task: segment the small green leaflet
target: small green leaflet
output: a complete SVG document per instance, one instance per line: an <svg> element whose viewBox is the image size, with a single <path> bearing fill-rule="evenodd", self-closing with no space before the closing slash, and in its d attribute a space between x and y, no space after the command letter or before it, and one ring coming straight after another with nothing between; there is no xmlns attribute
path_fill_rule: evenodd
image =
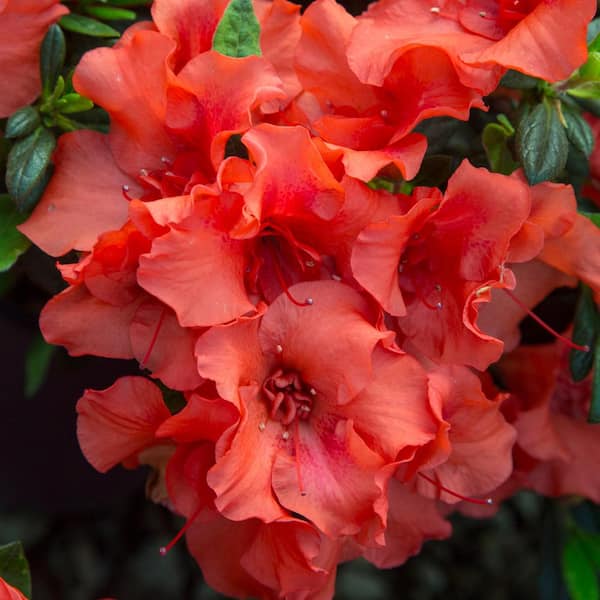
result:
<svg viewBox="0 0 600 600"><path fill-rule="evenodd" d="M260 27L254 12L251 0L231 0L220 21L214 35L213 42L213 49L223 55L238 58L254 55L261 55L260 42Z"/></svg>
<svg viewBox="0 0 600 600"><path fill-rule="evenodd" d="M55 86L63 68L66 54L66 45L64 35L61 29L57 24L51 25L42 42L40 50L40 70L41 80L43 84L43 97L50 95Z"/></svg>
<svg viewBox="0 0 600 600"><path fill-rule="evenodd" d="M514 137L515 131L510 122L503 114L497 116L498 122L488 123L485 127L482 134L482 141L490 167L492 171L508 175L518 168L518 164L514 159L508 144L510 139Z"/></svg>
<svg viewBox="0 0 600 600"><path fill-rule="evenodd" d="M119 31L101 22L91 18L76 14L67 14L60 19L59 24L64 29L77 33L94 37L120 37Z"/></svg>
<svg viewBox="0 0 600 600"><path fill-rule="evenodd" d="M31 581L28 562L25 557L21 542L14 542L0 547L0 578L4 579L10 585L20 590L23 594L29 598L31 597Z"/></svg>
<svg viewBox="0 0 600 600"><path fill-rule="evenodd" d="M600 565L598 561L599 544L597 536L576 529L569 536L563 549L562 564L563 575L571 600L600 600L600 590L597 576Z"/></svg>
<svg viewBox="0 0 600 600"><path fill-rule="evenodd" d="M10 198L6 193L0 196L0 272L4 272L11 268L21 254L22 254L29 248L30 244L29 240L15 228L26 219L28 215L18 212Z"/></svg>

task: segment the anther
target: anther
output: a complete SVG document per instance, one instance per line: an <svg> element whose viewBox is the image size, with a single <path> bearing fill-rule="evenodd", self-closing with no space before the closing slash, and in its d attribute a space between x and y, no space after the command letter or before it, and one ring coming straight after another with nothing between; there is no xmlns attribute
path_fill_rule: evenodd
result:
<svg viewBox="0 0 600 600"><path fill-rule="evenodd" d="M336 274L332 274L331 276L331 280L332 279L339 282L340 281L342 280L341 276L340 276Z"/></svg>
<svg viewBox="0 0 600 600"><path fill-rule="evenodd" d="M315 262L312 260L307 260L305 263L306 266L310 268L313 268L315 266Z"/></svg>
<svg viewBox="0 0 600 600"><path fill-rule="evenodd" d="M275 349L278 354L281 354L283 351L283 346L278 344Z"/></svg>
<svg viewBox="0 0 600 600"><path fill-rule="evenodd" d="M141 177L145 177L148 176L149 173L147 169L143 168L141 170L140 168L139 174Z"/></svg>
<svg viewBox="0 0 600 600"><path fill-rule="evenodd" d="M437 308L435 309L441 310L443 307L443 305L441 301L439 302L437 302L435 306Z"/></svg>
<svg viewBox="0 0 600 600"><path fill-rule="evenodd" d="M480 17L485 18L487 15L486 11L480 11L479 14Z"/></svg>
<svg viewBox="0 0 600 600"><path fill-rule="evenodd" d="M315 388L311 387L309 391L310 395L315 396L316 396L317 392Z"/></svg>
<svg viewBox="0 0 600 600"><path fill-rule="evenodd" d="M314 300L310 297L307 297L305 301L305 304L308 305L313 305Z"/></svg>
<svg viewBox="0 0 600 600"><path fill-rule="evenodd" d="M440 13L440 7L431 7L430 10L431 13L438 14Z"/></svg>
<svg viewBox="0 0 600 600"><path fill-rule="evenodd" d="M266 424L264 422L260 422L258 426L259 431L264 432L266 428Z"/></svg>
<svg viewBox="0 0 600 600"><path fill-rule="evenodd" d="M435 291L440 292L441 292L442 288L443 287L439 284L436 284L434 287Z"/></svg>
<svg viewBox="0 0 600 600"><path fill-rule="evenodd" d="M389 115L388 111L384 109L380 111L380 115L382 119L387 119Z"/></svg>
<svg viewBox="0 0 600 600"><path fill-rule="evenodd" d="M288 440L290 436L289 431L285 430L287 431L283 431L282 436L283 439L287 441Z"/></svg>
<svg viewBox="0 0 600 600"><path fill-rule="evenodd" d="M123 186L122 184L122 189L124 192L128 192L130 190L130 186L126 184L124 184Z"/></svg>
<svg viewBox="0 0 600 600"><path fill-rule="evenodd" d="M162 163L166 165L170 165L171 163L170 159L165 156L164 156L160 159Z"/></svg>

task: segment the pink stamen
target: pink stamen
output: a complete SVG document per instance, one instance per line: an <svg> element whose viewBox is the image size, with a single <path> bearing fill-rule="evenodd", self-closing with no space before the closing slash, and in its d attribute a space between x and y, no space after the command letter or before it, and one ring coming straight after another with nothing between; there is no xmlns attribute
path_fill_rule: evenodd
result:
<svg viewBox="0 0 600 600"><path fill-rule="evenodd" d="M165 546L159 547L159 552L161 556L165 556L176 544L183 536L187 531L199 514L203 506L199 505L192 515L169 543Z"/></svg>
<svg viewBox="0 0 600 600"><path fill-rule="evenodd" d="M294 422L294 443L295 459L296 469L299 487L300 492L301 496L306 496L306 492L304 488L299 458L299 423L297 419Z"/></svg>
<svg viewBox="0 0 600 600"><path fill-rule="evenodd" d="M442 484L426 475L420 472L417 474L440 490L449 494L461 500L471 503L479 505L489 505L493 504L493 500L491 498L481 499L474 498L463 495L457 492L453 491L442 485Z"/></svg>
<svg viewBox="0 0 600 600"><path fill-rule="evenodd" d="M587 352L591 351L589 345L579 345L557 332L547 324L538 316L534 313L520 300L509 290L507 288L503 288L505 293L535 321L543 328L571 349Z"/></svg>
<svg viewBox="0 0 600 600"><path fill-rule="evenodd" d="M140 368L144 369L155 345L161 328L166 314L166 307L163 307L156 327L148 349L143 359L140 364Z"/></svg>

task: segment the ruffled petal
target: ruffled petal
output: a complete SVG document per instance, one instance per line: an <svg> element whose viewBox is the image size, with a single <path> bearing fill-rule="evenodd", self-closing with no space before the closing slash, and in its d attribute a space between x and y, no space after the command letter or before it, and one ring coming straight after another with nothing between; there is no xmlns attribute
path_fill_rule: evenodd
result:
<svg viewBox="0 0 600 600"><path fill-rule="evenodd" d="M55 172L42 198L30 218L19 226L20 230L45 252L54 256L60 256L71 250L91 250L99 235L104 232L119 229L127 219L128 206L122 192L123 185L128 185L134 194L139 190L138 185L117 166L110 150L107 136L92 131L77 131L60 136L53 158Z"/></svg>
<svg viewBox="0 0 600 600"><path fill-rule="evenodd" d="M73 77L73 83L76 90L107 110L111 118L110 146L117 163L123 170L135 177L141 169L158 169L163 167L162 157L173 158L174 147L165 129L166 94L168 74L166 60L174 45L167 37L153 31L140 30L125 43L113 48L98 48L85 54L79 64Z"/></svg>
<svg viewBox="0 0 600 600"><path fill-rule="evenodd" d="M155 430L170 414L163 401L162 394L156 385L143 377L123 377L115 382L111 387L103 391L87 390L77 404L78 421L77 426L77 433L82 452L90 463L99 471L105 472L117 464L131 457L155 442Z"/></svg>
<svg viewBox="0 0 600 600"><path fill-rule="evenodd" d="M50 300L43 309L40 318L40 328L45 338L49 343L65 346L72 357L88 354L110 358L134 358L128 333L129 326L137 310L142 297L124 306L114 306L103 302L91 295L84 285L70 287Z"/></svg>

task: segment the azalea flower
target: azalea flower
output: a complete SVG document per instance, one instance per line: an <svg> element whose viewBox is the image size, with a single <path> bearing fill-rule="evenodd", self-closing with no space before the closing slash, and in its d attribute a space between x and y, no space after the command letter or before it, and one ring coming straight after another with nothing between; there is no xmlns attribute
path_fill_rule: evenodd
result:
<svg viewBox="0 0 600 600"><path fill-rule="evenodd" d="M5 600L28 600L19 590L7 583L4 579L0 578L0 596Z"/></svg>
<svg viewBox="0 0 600 600"><path fill-rule="evenodd" d="M434 57L445 63L445 68L453 70L464 87L485 95L493 91L505 69L512 69L553 82L568 78L574 70L586 60L587 53L586 36L588 23L594 15L596 4L593 0L473 0L465 3L454 0L379 0L359 17L359 24L353 33L348 50L349 64L362 82L380 86L397 65L411 60L420 54Z"/></svg>
<svg viewBox="0 0 600 600"><path fill-rule="evenodd" d="M61 16L69 12L67 7L63 5L57 0L1 0L0 5L0 64L3 81L3 92L0 98L0 118L8 117L19 108L31 104L41 92L39 53L41 43L50 25L57 21Z"/></svg>

